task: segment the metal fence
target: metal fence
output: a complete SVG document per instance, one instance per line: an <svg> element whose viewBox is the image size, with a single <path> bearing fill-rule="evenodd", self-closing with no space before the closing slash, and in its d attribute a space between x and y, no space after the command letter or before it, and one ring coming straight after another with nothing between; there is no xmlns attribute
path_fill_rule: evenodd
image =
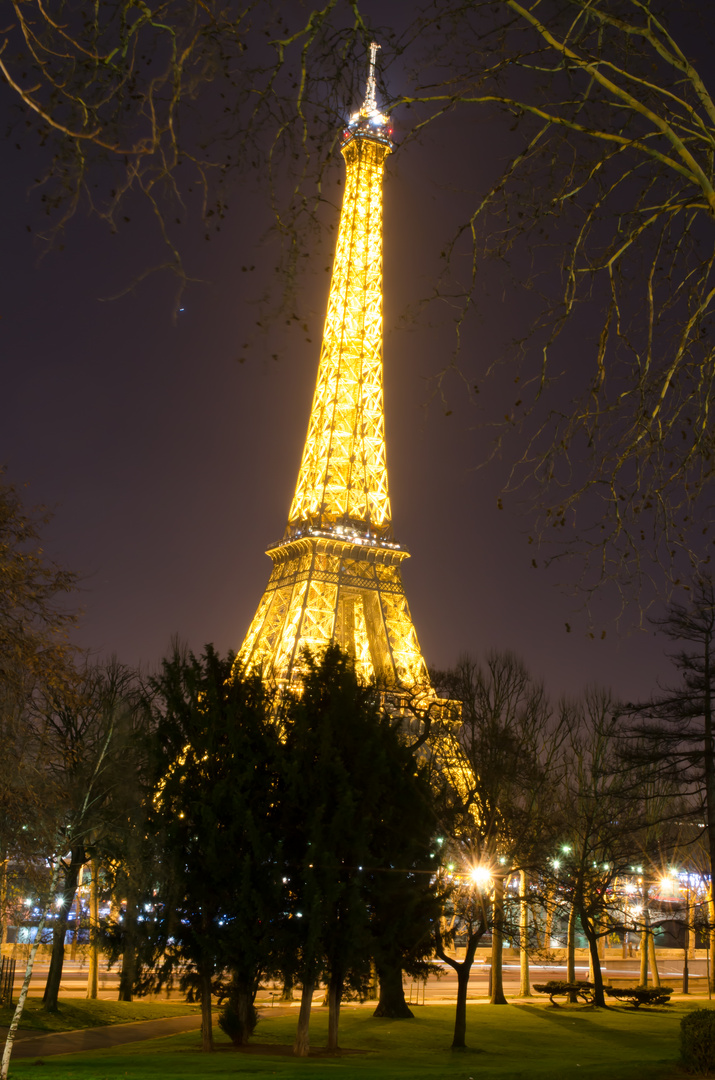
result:
<svg viewBox="0 0 715 1080"><path fill-rule="evenodd" d="M13 988L16 966L16 960L8 957L3 957L0 966L0 1005L12 1005Z"/></svg>

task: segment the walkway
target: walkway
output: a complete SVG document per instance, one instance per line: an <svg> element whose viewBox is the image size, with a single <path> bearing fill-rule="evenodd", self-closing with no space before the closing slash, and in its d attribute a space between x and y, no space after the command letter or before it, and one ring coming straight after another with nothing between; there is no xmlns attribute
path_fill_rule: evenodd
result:
<svg viewBox="0 0 715 1080"><path fill-rule="evenodd" d="M32 1031L20 1032L13 1048L12 1059L27 1058L43 1058L47 1056L98 1050L133 1042L159 1038L201 1028L201 1014L195 1013L190 1015L89 1028L66 1032L42 1034ZM0 1047L3 1043L8 1029L0 1029Z"/></svg>

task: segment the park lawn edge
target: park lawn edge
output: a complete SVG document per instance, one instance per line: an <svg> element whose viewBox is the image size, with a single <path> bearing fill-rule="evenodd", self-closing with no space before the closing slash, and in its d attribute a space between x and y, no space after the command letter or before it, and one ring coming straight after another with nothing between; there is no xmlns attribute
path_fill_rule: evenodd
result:
<svg viewBox="0 0 715 1080"><path fill-rule="evenodd" d="M453 1005L429 1005L418 1010L414 1021L376 1020L368 1009L346 1007L343 1011L340 1042L345 1054L297 1059L289 1056L297 1015L286 1014L276 1017L264 1014L249 1047L236 1051L221 1032L216 1029L217 1054L201 1054L199 1032L189 1032L101 1051L42 1059L44 1080L124 1080L162 1080L167 1074L180 1080L232 1077L244 1073L272 1075L276 1080L313 1079L327 1069L332 1080L405 1080L418 1074L422 1080L512 1080L526 1076L538 1080L634 1080L679 1080L685 1075L678 1064L679 1023L684 1014L703 1005L699 1000L660 1010L558 1008L522 1001L507 1009L478 1004L468 1009L467 1041L472 1049L460 1054L450 1050L454 1011ZM327 1033L327 1010L316 1009L311 1020L311 1046L323 1049ZM37 1076L31 1059L13 1062L12 1076ZM264 1049L272 1044L275 1054Z"/></svg>
<svg viewBox="0 0 715 1080"><path fill-rule="evenodd" d="M31 997L26 1000L19 1030L57 1033L87 1028L139 1022L189 1014L199 1012L199 1006L180 1001L140 1001L127 1002L114 1000L94 999L60 998L58 1013L48 1013L43 1008L41 998ZM0 1029L9 1027L15 1009L14 1005L0 1007Z"/></svg>

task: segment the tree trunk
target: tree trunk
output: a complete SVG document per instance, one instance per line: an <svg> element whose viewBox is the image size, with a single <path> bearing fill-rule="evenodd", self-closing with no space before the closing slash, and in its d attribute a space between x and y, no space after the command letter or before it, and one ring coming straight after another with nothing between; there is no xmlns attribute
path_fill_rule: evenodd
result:
<svg viewBox="0 0 715 1080"><path fill-rule="evenodd" d="M571 983L575 983L576 979L575 966L575 935L576 909L573 903L570 909L567 927L567 982ZM569 998L571 1003L576 1003L578 999L575 992L570 992Z"/></svg>
<svg viewBox="0 0 715 1080"><path fill-rule="evenodd" d="M466 1049L466 1013L467 997L470 971L463 962L457 970L457 998L452 1049Z"/></svg>
<svg viewBox="0 0 715 1080"><path fill-rule="evenodd" d="M495 876L494 882L491 965L492 981L490 1003L494 1005L508 1004L503 989L503 936L504 914L504 879L500 876Z"/></svg>
<svg viewBox="0 0 715 1080"><path fill-rule="evenodd" d="M547 894L546 901L546 921L544 935L544 948L549 950L551 943L551 935L554 916L555 904L554 888L550 888Z"/></svg>
<svg viewBox="0 0 715 1080"><path fill-rule="evenodd" d="M42 913L37 929L35 939L29 951L23 983L8 1031L6 1036L0 1068L0 1080L7 1080L11 1055L15 1039L28 993L38 947L41 941L48 913L52 904L60 873L60 860L58 856L53 866L50 884L48 905Z"/></svg>
<svg viewBox="0 0 715 1080"><path fill-rule="evenodd" d="M649 934L648 939L649 957L652 979L654 987L659 987L661 983L658 970L654 936L648 916L648 924Z"/></svg>
<svg viewBox="0 0 715 1080"><path fill-rule="evenodd" d="M293 993L294 983L292 975L285 975L284 978L282 991L280 1001L288 1003L294 1001L294 995Z"/></svg>
<svg viewBox="0 0 715 1080"><path fill-rule="evenodd" d="M124 935L122 957L122 966L119 981L119 987L118 1000L132 1002L137 972L137 916L138 916L136 891L130 886L127 891L127 896L124 926Z"/></svg>
<svg viewBox="0 0 715 1080"><path fill-rule="evenodd" d="M379 1001L372 1016L396 1019L413 1018L414 1015L406 1003L402 979L402 971L400 967L382 966L378 968L379 980Z"/></svg>
<svg viewBox="0 0 715 1080"><path fill-rule="evenodd" d="M328 987L329 1010L328 1021L328 1043L327 1048L329 1052L337 1052L339 1048L338 1041L339 1021L343 984L342 976L336 972L331 972Z"/></svg>
<svg viewBox="0 0 715 1080"><path fill-rule="evenodd" d="M528 889L528 880L525 870L520 870L520 986L519 997L530 997L529 958L528 944L529 924Z"/></svg>
<svg viewBox="0 0 715 1080"><path fill-rule="evenodd" d="M6 855L2 858L0 874L0 917L1 923L0 942L0 946L6 944L8 939L8 911L7 904L8 882L8 859Z"/></svg>
<svg viewBox="0 0 715 1080"><path fill-rule="evenodd" d="M598 952L598 938L596 932L582 912L580 916L581 923L588 942L591 960L591 967L593 975L594 990L593 991L593 1002L595 1006L602 1007L606 1007L601 968Z"/></svg>
<svg viewBox="0 0 715 1080"><path fill-rule="evenodd" d="M640 986L647 988L648 982L649 929L648 918L648 902L649 888L644 876L642 883L642 898L643 920L643 928L641 933L640 952Z"/></svg>
<svg viewBox="0 0 715 1080"><path fill-rule="evenodd" d="M53 1012L58 1010L58 998L63 968L68 917L69 912L74 901L78 883L79 871L85 860L84 847L78 847L71 850L69 865L62 863L60 870L64 877L62 889L57 893L56 899L62 902L54 907L56 916L53 929L53 938L50 965L43 997L43 1006L46 1011Z"/></svg>
<svg viewBox="0 0 715 1080"><path fill-rule="evenodd" d="M711 879L710 886L708 892L708 922L709 926L708 930L709 952L709 991L711 995L715 990L715 901L713 897L713 883Z"/></svg>
<svg viewBox="0 0 715 1080"><path fill-rule="evenodd" d="M711 654L712 641L709 633L704 637L703 664L704 704L703 710L705 733L703 752L703 763L705 778L705 805L709 853L711 886L710 897L710 944L715 946L715 906L713 902L713 878L715 878L715 733L713 729L713 716ZM711 989L715 989L715 976L712 970L714 966L715 955L711 949L711 964L710 983Z"/></svg>
<svg viewBox="0 0 715 1080"><path fill-rule="evenodd" d="M599 957L602 961L606 959L607 936L603 932L603 924L601 924L597 927L598 933L598 953Z"/></svg>
<svg viewBox="0 0 715 1080"><path fill-rule="evenodd" d="M597 948L599 959L603 959L601 947L601 939L599 934L600 928L599 924L595 923L594 927L597 937ZM588 981L592 983L594 982L594 973L590 950L589 948L589 958Z"/></svg>
<svg viewBox="0 0 715 1080"><path fill-rule="evenodd" d="M89 914L90 928L88 981L86 995L87 999L98 999L99 930L98 897L98 859L91 859L91 873L89 907Z"/></svg>
<svg viewBox="0 0 715 1080"><path fill-rule="evenodd" d="M371 961L370 972L370 977L367 988L366 1000L378 1001L379 985L377 970L374 961Z"/></svg>
<svg viewBox="0 0 715 1080"><path fill-rule="evenodd" d="M301 1002L299 1012L298 1025L293 1046L293 1055L308 1057L310 1048L309 1031L310 1017L314 987L314 978L304 978L302 986Z"/></svg>
<svg viewBox="0 0 715 1080"><path fill-rule="evenodd" d="M51 1012L58 1011L58 997L62 975L65 949L65 939L67 928L67 909L63 907L56 915L53 927L53 933L50 964L43 997L43 1005L46 1011Z"/></svg>
<svg viewBox="0 0 715 1080"><path fill-rule="evenodd" d="M258 980L241 977L234 977L235 1006L239 1024L239 1034L238 1045L246 1045L255 1027L254 1003Z"/></svg>
<svg viewBox="0 0 715 1080"><path fill-rule="evenodd" d="M82 908L81 897L78 889L75 899L75 918L70 950L70 960L75 961L77 956L78 938L81 920ZM82 877L80 871L80 877L78 883L80 887L82 883Z"/></svg>
<svg viewBox="0 0 715 1080"><path fill-rule="evenodd" d="M201 976L201 1014L202 1020L201 1024L202 1046L202 1052L212 1052L214 1048L213 1039L213 1025L212 1010L211 987L212 978L210 972L204 972Z"/></svg>
<svg viewBox="0 0 715 1080"><path fill-rule="evenodd" d="M466 1048L466 1011L467 993L470 974L478 944L486 929L486 922L482 921L477 932L469 935L465 951L465 958L461 963L447 956L442 944L441 935L437 932L435 940L435 950L438 956L454 970L457 976L457 1000L454 1032L452 1046L452 1050L461 1050Z"/></svg>

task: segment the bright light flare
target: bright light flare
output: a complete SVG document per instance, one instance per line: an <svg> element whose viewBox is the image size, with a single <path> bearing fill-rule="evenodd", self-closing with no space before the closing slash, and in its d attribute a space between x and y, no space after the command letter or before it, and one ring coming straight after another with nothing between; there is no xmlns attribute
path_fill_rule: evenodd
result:
<svg viewBox="0 0 715 1080"><path fill-rule="evenodd" d="M490 869L485 866L476 866L471 869L469 873L469 878L472 884L479 888L486 888L491 882L492 875Z"/></svg>

